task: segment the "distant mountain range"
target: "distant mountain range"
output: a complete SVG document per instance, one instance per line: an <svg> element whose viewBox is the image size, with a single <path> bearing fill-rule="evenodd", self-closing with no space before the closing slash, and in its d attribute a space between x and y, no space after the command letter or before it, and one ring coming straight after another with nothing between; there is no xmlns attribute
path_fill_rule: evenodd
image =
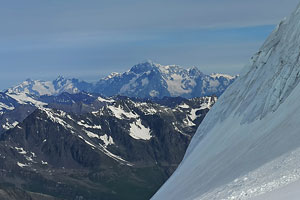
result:
<svg viewBox="0 0 300 200"><path fill-rule="evenodd" d="M237 78L227 75L217 74L205 75L196 68L184 69L178 66L164 66L150 62L146 62L134 66L127 72L119 74L115 73L94 83L60 77L53 81L27 80L19 85L0 92L0 199L10 200L21 199L93 199L109 200L128 199L149 199L175 170L182 159L187 147L197 128L222 92ZM189 99L183 97L194 97Z"/></svg>
<svg viewBox="0 0 300 200"><path fill-rule="evenodd" d="M237 77L223 74L217 74L207 75L202 73L198 68L194 67L187 69L174 65L165 66L151 62L145 62L133 66L129 71L122 73L113 73L95 83L90 83L76 79L67 79L63 77L59 77L53 81L30 80L29 79L18 85L7 90L8 93L23 93L40 96L45 95L56 95L67 92L72 94L85 91L85 92L98 93L107 96L123 95L128 97L151 98L176 97L178 96L188 98L207 96L215 95L220 96L225 90Z"/></svg>

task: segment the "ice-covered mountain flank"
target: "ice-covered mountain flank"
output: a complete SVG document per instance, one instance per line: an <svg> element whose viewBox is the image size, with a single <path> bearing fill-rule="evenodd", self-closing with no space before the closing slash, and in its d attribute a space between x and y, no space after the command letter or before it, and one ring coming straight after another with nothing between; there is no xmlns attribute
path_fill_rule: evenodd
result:
<svg viewBox="0 0 300 200"><path fill-rule="evenodd" d="M299 168L300 156L300 136L299 132L300 106L299 100L300 96L299 78L300 74L300 5L296 10L286 19L279 24L256 54L252 57L251 61L238 78L223 94L199 127L180 166L172 176L152 199L199 199L203 200L238 199L285 199L285 192L293 193L288 198L299 199L296 186L300 178ZM272 191L276 191L276 195L272 195ZM265 196L258 197L265 192Z"/></svg>
<svg viewBox="0 0 300 200"><path fill-rule="evenodd" d="M122 73L113 73L95 83L90 83L76 79L68 79L60 77L53 81L46 81L28 80L12 88L8 89L7 93L24 93L41 96L42 95L56 95L64 92L73 93L84 92L99 93L105 96L109 96L122 95L131 97L148 98L152 98L175 97L180 96L185 98L189 98L215 95L216 96L220 96L224 91L237 77L223 74L216 74L208 75L204 74L196 67L185 69L179 66L173 65L165 66L151 62L145 62L133 66L129 71Z"/></svg>

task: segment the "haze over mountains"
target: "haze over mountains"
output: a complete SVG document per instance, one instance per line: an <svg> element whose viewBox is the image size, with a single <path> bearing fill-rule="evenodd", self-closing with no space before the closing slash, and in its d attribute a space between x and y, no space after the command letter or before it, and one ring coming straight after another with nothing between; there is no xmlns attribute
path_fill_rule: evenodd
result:
<svg viewBox="0 0 300 200"><path fill-rule="evenodd" d="M183 161L177 170L153 198L153 200L160 199L166 200L171 199L199 199L204 200L235 199L270 199L274 200L281 199L297 200L300 196L299 189L300 137L299 132L300 106L299 102L300 94L299 76L300 72L300 53L299 49L300 39L300 4L290 17L281 22L252 59L241 75L224 93L200 125L188 149ZM261 197L257 196L266 193Z"/></svg>

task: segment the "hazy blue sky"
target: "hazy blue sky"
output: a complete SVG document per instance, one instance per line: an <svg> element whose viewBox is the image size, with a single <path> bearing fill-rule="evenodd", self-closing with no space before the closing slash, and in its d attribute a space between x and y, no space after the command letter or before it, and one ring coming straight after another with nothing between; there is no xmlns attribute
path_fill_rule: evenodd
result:
<svg viewBox="0 0 300 200"><path fill-rule="evenodd" d="M113 71L122 72L127 70L133 65L148 59L161 64L177 64L185 67L196 66L205 73L219 72L233 74L238 73L251 56L260 46L277 23L297 6L298 0L167 0L53 0L49 1L41 0L0 0L0 89L4 89L28 78L49 80L61 75L80 78L86 80L96 80Z"/></svg>

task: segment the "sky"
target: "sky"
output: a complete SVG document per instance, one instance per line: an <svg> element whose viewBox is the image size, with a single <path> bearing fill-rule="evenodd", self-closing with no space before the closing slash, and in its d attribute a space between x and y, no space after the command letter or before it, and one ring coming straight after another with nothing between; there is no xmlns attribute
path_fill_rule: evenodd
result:
<svg viewBox="0 0 300 200"><path fill-rule="evenodd" d="M2 90L17 84L28 78L36 79L51 80L60 75L67 77L73 77L88 81L95 81L113 72L122 72L126 71L136 64L148 60L164 65L173 64L180 65L186 68L196 66L205 73L209 74L214 72L232 74L238 74L251 57L259 48L278 23L295 9L299 0L157 0L56 0L47 1L43 0L0 0L0 89Z"/></svg>

